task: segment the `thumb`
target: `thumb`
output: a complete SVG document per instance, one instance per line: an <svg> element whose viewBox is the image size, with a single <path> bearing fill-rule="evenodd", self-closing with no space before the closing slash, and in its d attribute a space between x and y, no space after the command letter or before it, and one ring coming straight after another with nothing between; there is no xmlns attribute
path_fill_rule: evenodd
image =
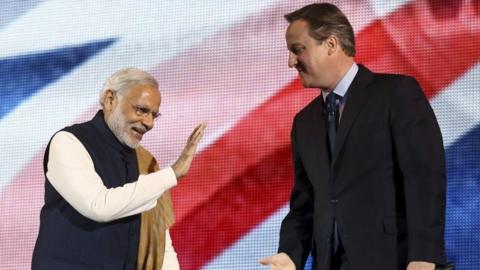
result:
<svg viewBox="0 0 480 270"><path fill-rule="evenodd" d="M275 259L275 255L273 256L265 257L260 259L259 262L260 264L265 265L269 265L274 263Z"/></svg>

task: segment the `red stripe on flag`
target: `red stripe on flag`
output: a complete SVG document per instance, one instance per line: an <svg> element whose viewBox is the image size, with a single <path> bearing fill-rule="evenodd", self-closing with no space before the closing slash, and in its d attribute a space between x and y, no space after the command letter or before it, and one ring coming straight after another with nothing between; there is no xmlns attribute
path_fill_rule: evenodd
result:
<svg viewBox="0 0 480 270"><path fill-rule="evenodd" d="M373 70L381 72L409 74L417 79L423 88L428 98L432 97L466 71L472 68L480 60L480 15L476 10L473 1L450 1L450 4L458 8L447 9L439 8L434 1L418 1L405 6L381 21L376 21L357 35L357 48L358 56L356 60L360 63L364 63Z"/></svg>
<svg viewBox="0 0 480 270"><path fill-rule="evenodd" d="M173 195L177 222L173 230L174 246L178 251L182 269L197 269L252 228L274 212L288 200L291 183L291 173L289 141L291 122L296 112L303 107L318 94L318 90L304 91L299 80L295 80L278 94L256 109L218 140L213 146L205 149L195 161L187 179L181 181L179 186L173 190Z"/></svg>
<svg viewBox="0 0 480 270"><path fill-rule="evenodd" d="M248 168L244 174L238 176L221 190L217 191L208 202L205 202L197 207L196 212L186 216L184 220L175 225L175 231L185 233L181 239L175 234L174 243L175 249L179 251L179 258L182 269L198 269L208 261L221 253L227 247L231 245L241 236L253 229L252 224L258 224L285 204L289 197L293 176L292 166L290 160L291 149L287 146L272 153L253 166ZM194 237L199 234L205 234L205 237ZM193 236L195 240L189 241Z"/></svg>

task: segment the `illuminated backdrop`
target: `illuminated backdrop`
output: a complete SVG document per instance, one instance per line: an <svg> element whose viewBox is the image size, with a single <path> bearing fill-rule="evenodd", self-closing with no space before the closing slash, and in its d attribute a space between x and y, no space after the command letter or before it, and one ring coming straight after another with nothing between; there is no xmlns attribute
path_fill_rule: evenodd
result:
<svg viewBox="0 0 480 270"><path fill-rule="evenodd" d="M209 125L190 174L172 191L177 221L172 230L173 240L183 269L263 269L257 263L258 258L275 253L280 223L287 211L292 179L289 139L290 126L295 113L319 94L318 90L302 89L295 71L288 69L284 32L287 25L282 16L312 1L277 0L90 1L7 1L0 3L0 269L29 269L31 255L37 234L43 197L42 161L44 149L53 133L67 125L90 119L99 108L98 93L104 80L117 69L133 66L149 70L159 81L162 94L161 119L143 141L163 166L172 164L193 127L202 120L208 121ZM456 261L459 270L480 269L480 111L480 1L412 1L335 1L349 18L356 32L358 53L356 60L374 71L411 74L417 78L429 99L441 126L447 155L448 187L446 239L448 259Z"/></svg>

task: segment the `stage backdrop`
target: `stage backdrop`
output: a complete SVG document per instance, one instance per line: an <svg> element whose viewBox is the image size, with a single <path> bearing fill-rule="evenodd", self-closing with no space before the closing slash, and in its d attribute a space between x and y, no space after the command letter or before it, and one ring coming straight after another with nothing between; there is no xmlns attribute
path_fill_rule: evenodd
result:
<svg viewBox="0 0 480 270"><path fill-rule="evenodd" d="M280 222L287 212L292 181L289 136L292 119L296 112L319 94L318 90L302 89L295 70L288 69L284 34L287 24L283 18L284 14L311 2L279 0L88 1L6 0L0 4L0 269L29 269L32 251L38 230L44 183L41 164L45 147L53 133L67 125L90 119L99 108L98 94L104 80L117 69L134 66L150 71L159 81L162 94L161 118L143 142L164 167L174 162L190 132L199 121L208 121L209 125L190 174L173 191L176 220L172 232L182 269L264 269L256 263L259 258L276 252ZM480 1L414 1L353 0L335 2L349 17L356 32L358 53L356 60L374 71L409 74L415 76L425 91L437 116L442 130L447 157L448 181L447 217L445 234L448 259L455 261L459 270L480 269L480 77Z"/></svg>

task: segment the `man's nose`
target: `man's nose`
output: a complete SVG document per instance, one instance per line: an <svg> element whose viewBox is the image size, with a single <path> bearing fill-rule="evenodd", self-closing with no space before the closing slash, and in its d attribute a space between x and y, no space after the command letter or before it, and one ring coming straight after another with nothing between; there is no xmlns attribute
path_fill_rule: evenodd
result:
<svg viewBox="0 0 480 270"><path fill-rule="evenodd" d="M297 59L296 55L291 52L289 52L288 62L288 66L291 68L295 67L295 66L297 63Z"/></svg>
<svg viewBox="0 0 480 270"><path fill-rule="evenodd" d="M150 113L146 114L142 119L142 123L147 129L148 130L152 129L154 125L154 119L152 114Z"/></svg>

